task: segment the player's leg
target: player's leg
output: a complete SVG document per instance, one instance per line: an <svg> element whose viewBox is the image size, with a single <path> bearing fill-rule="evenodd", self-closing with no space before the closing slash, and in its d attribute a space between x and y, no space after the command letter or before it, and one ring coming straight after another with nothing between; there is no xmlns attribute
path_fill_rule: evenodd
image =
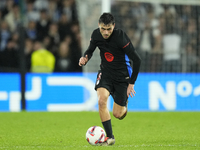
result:
<svg viewBox="0 0 200 150"><path fill-rule="evenodd" d="M110 79L101 72L101 70L100 70L97 75L97 81L96 79L95 89L97 92L98 100L99 112L100 118L102 122L104 128L107 135L105 142L104 142L101 144L102 146L111 145L115 143L115 141L112 130L111 121L111 117L108 109L107 106L108 96L109 98L110 93L112 90L112 83Z"/></svg>
<svg viewBox="0 0 200 150"><path fill-rule="evenodd" d="M99 112L99 113L101 120L107 135L107 137L104 143L100 144L103 146L109 145L113 145L115 142L115 141L112 131L111 121L111 117L109 111L107 107L107 101L110 94L110 92L105 88L101 88L103 87L97 89L98 100Z"/></svg>
<svg viewBox="0 0 200 150"><path fill-rule="evenodd" d="M118 104L114 102L113 107L113 115L116 119L117 118L121 120L126 116L127 112L127 107L125 106L121 106Z"/></svg>
<svg viewBox="0 0 200 150"><path fill-rule="evenodd" d="M126 116L127 112L127 107L128 99L127 92L128 82L122 82L120 83L115 83L114 86L115 91L114 92L112 95L114 99L113 112L114 117L115 117L121 120Z"/></svg>
<svg viewBox="0 0 200 150"><path fill-rule="evenodd" d="M97 90L98 100L99 114L102 122L104 122L111 119L109 111L107 107L107 101L110 94L108 90L105 88L98 88Z"/></svg>

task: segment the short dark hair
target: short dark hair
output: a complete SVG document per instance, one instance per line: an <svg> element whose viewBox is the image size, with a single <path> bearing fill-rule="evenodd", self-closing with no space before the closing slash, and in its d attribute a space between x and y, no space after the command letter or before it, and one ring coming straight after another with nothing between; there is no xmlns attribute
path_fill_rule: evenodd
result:
<svg viewBox="0 0 200 150"><path fill-rule="evenodd" d="M106 25L111 24L115 24L115 20L114 16L110 13L104 13L100 16L99 20L99 24L103 23L104 24Z"/></svg>

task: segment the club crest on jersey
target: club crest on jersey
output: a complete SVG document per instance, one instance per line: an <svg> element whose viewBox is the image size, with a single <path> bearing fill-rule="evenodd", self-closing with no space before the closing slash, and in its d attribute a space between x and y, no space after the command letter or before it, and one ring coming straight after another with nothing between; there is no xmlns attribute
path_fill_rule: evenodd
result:
<svg viewBox="0 0 200 150"><path fill-rule="evenodd" d="M114 57L111 53L107 52L105 53L104 54L104 55L106 59L108 62L112 62L114 58Z"/></svg>

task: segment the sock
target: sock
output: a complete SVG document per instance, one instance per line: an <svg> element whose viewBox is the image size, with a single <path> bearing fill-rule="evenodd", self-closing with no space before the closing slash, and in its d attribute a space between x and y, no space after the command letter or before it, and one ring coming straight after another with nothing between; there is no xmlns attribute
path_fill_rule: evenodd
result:
<svg viewBox="0 0 200 150"><path fill-rule="evenodd" d="M112 128L111 124L111 120L106 120L108 121L102 122L102 123L104 127L105 131L107 135L107 137L112 138L113 138Z"/></svg>

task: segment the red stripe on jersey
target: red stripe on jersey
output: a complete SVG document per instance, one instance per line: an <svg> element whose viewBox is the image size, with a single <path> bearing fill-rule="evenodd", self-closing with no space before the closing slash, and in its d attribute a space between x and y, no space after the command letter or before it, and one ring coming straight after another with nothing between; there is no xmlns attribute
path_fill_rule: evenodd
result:
<svg viewBox="0 0 200 150"><path fill-rule="evenodd" d="M123 48L127 47L130 43L130 42L126 44Z"/></svg>

